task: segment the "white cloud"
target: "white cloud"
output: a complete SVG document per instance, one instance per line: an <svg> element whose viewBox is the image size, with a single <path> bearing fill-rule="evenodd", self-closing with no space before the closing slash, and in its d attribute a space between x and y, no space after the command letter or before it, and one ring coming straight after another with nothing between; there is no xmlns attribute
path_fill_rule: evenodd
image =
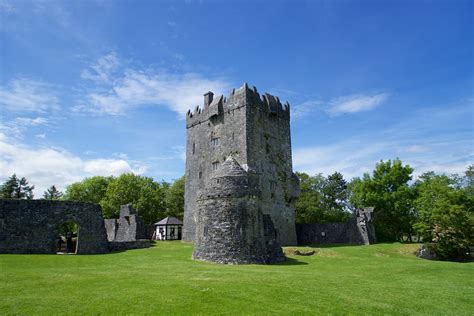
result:
<svg viewBox="0 0 474 316"><path fill-rule="evenodd" d="M298 103L292 107L291 114L292 118L297 119L301 119L310 116L316 112L324 112L330 116L336 116L342 114L354 113L372 110L388 99L389 95L388 93L381 93L372 95L361 94L337 97L333 98L328 101L318 97L314 98ZM299 95L297 92L278 89L274 90L283 95Z"/></svg>
<svg viewBox="0 0 474 316"><path fill-rule="evenodd" d="M345 142L323 146L315 146L298 148L293 152L294 169L298 171L302 171L312 175L320 173L327 175L334 173L336 171L341 172L348 180L354 177L364 175L362 174L371 170L379 159L377 156L382 150L385 144L372 143L368 146L362 146L357 142Z"/></svg>
<svg viewBox="0 0 474 316"><path fill-rule="evenodd" d="M52 86L43 82L24 78L11 80L6 86L0 86L0 106L5 108L13 112L38 112L43 113L50 110L59 108L58 99L54 91Z"/></svg>
<svg viewBox="0 0 474 316"><path fill-rule="evenodd" d="M355 129L351 135L328 145L318 144L297 148L293 152L295 170L306 172L310 174L322 173L327 175L337 171L342 172L347 179L362 176L364 172L372 172L379 161L400 158L404 164L409 164L414 170L413 179L427 171L449 174L454 173L463 174L467 166L474 163L474 142L472 136L473 128L458 129L460 122L467 121L472 117L472 100L464 100L460 103L436 108L430 107L421 107L403 119L399 119L389 126L374 130Z"/></svg>
<svg viewBox="0 0 474 316"><path fill-rule="evenodd" d="M383 103L387 99L389 95L386 93L379 93L381 94L369 95L361 95L363 94L340 97L333 99L329 102L329 113L335 115L347 113L354 113L371 110Z"/></svg>
<svg viewBox="0 0 474 316"><path fill-rule="evenodd" d="M90 69L83 70L81 74L81 78L95 81L101 83L108 83L112 81L111 77L115 71L120 65L116 52L112 52L106 55L105 55L98 59L98 61L90 66Z"/></svg>
<svg viewBox="0 0 474 316"><path fill-rule="evenodd" d="M316 111L320 109L323 104L323 102L319 100L309 100L302 103L296 105L292 107L291 112L291 117L297 119L305 117Z"/></svg>
<svg viewBox="0 0 474 316"><path fill-rule="evenodd" d="M414 153L421 153L426 152L430 150L430 147L422 145L414 144L416 145L411 145L402 149L403 152Z"/></svg>
<svg viewBox="0 0 474 316"><path fill-rule="evenodd" d="M348 181L354 177L360 177L367 172L371 173L374 169L376 164L381 160L385 161L400 158L404 164L408 164L414 169L413 178L414 179L423 173L429 171L450 174L454 173L463 174L467 166L474 163L474 156L472 153L462 154L463 149L455 149L451 147L452 143L440 145L435 149L436 154L432 154L426 151L416 151L400 153L398 150L399 146L399 142L387 141L388 142L366 139L362 138L352 139L331 145L303 147L295 149L293 154L294 170L305 172L312 175L320 173L327 175L334 173L336 171L341 172ZM454 156L451 152L455 152Z"/></svg>
<svg viewBox="0 0 474 316"><path fill-rule="evenodd" d="M4 134L0 132L0 181L5 181L7 177L14 173L22 177L26 177L31 184L35 185L35 195L38 199L46 189L53 184L63 191L67 185L89 176L100 175L107 176L112 175L117 176L124 173L132 172L138 174L144 173L147 168L139 163L127 161L123 159L83 159L65 150L54 148L34 148L17 142L10 139Z"/></svg>
<svg viewBox="0 0 474 316"><path fill-rule="evenodd" d="M350 137L327 145L315 145L297 148L293 152L295 170L301 171L311 174L323 173L327 175L339 170L348 179L361 176L366 172L372 172L379 161L400 158L404 164L409 164L414 170L413 177L414 179L426 171L449 174L455 173L463 174L468 165L474 164L472 128L465 130L456 128L461 121L467 119L472 112L472 105L468 102L455 106L436 108L432 108L428 111L424 110L414 111L408 117L382 129L370 132L363 130L354 130Z"/></svg>
<svg viewBox="0 0 474 316"><path fill-rule="evenodd" d="M42 133L44 134L36 134L35 137L42 139L46 139L46 134Z"/></svg>
<svg viewBox="0 0 474 316"><path fill-rule="evenodd" d="M22 138L23 134L27 129L31 127L35 127L49 124L50 120L46 118L42 117L31 118L27 117L18 117L10 121L4 123L0 123L0 131L3 131L4 133L16 138Z"/></svg>
<svg viewBox="0 0 474 316"><path fill-rule="evenodd" d="M150 69L135 69L131 68L117 69L120 64L115 55L108 55L101 58L97 64L90 67L95 71L83 72L82 78L91 79L101 84L97 90L87 92L85 98L79 105L75 107L75 111L114 115L120 115L133 108L144 106L165 106L178 113L182 116L190 109L203 103L203 92L211 90L218 94L230 89L230 85L224 80L220 78L208 78L196 73L175 74L165 71L158 71ZM114 76L110 76L110 71L115 71Z"/></svg>

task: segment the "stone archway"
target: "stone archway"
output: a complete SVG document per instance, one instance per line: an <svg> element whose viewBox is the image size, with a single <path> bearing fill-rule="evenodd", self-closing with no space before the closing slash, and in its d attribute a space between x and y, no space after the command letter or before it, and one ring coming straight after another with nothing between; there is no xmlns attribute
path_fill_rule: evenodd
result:
<svg viewBox="0 0 474 316"><path fill-rule="evenodd" d="M0 200L0 222L4 228L0 231L0 253L48 253L55 254L57 250L57 244L59 232L59 227L62 223L70 221L75 222L80 228L80 241L77 245L76 254L91 254L108 252L108 242L101 209L98 204L67 201L35 200Z"/></svg>
<svg viewBox="0 0 474 316"><path fill-rule="evenodd" d="M78 249L80 225L74 221L65 221L59 225L58 230L57 249L56 253L61 254L77 254L77 249Z"/></svg>

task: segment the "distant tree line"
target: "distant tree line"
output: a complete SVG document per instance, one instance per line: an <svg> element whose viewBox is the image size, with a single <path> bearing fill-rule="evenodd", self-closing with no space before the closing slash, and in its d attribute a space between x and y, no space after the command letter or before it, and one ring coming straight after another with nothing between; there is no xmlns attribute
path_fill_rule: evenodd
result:
<svg viewBox="0 0 474 316"><path fill-rule="evenodd" d="M412 178L413 168L397 160L380 161L371 174L367 173L360 178L355 178L347 183L338 171L326 178L320 174L313 176L303 173L297 173L300 180L301 194L296 203L296 222L306 223L343 221L349 217L355 208L374 206L374 223L378 241L398 241L403 242L422 241L427 243L440 258L461 260L469 256L470 250L474 243L474 166L469 166L464 175L438 175L433 172L426 172L413 182Z"/></svg>

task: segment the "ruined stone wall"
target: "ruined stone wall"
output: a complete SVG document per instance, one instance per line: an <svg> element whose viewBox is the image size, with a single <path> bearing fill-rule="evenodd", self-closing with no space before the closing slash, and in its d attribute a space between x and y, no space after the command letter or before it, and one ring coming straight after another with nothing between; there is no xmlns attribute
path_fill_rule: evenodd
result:
<svg viewBox="0 0 474 316"><path fill-rule="evenodd" d="M310 243L323 244L356 244L360 245L365 244L359 231L355 219L351 219L346 222L307 224L296 224L296 231L298 240L298 244L306 244Z"/></svg>
<svg viewBox="0 0 474 316"><path fill-rule="evenodd" d="M223 96L211 97L212 103L204 105L203 109L196 108L194 112L188 112L186 125L187 129L185 198L185 210L183 232L183 241L194 241L197 217L196 216L198 191L202 190L209 182L213 174L213 163L222 163L230 154L244 169L252 172L251 184L263 191L259 206L264 214L271 215L277 231L277 240L284 245L296 245L295 220L294 209L292 205L292 200L298 193L298 184L292 172L290 131L289 122L289 105L282 106L278 99L267 94L260 96L255 87L251 90L246 84L242 87L233 90L226 100ZM215 138L219 139L219 144L215 145ZM210 100L208 94L205 100Z"/></svg>
<svg viewBox="0 0 474 316"><path fill-rule="evenodd" d="M117 220L117 227L114 242L129 242L138 240L142 239L146 239L146 228L144 223L142 219L133 208L131 205L122 205L120 211L120 216Z"/></svg>
<svg viewBox="0 0 474 316"><path fill-rule="evenodd" d="M356 209L354 216L345 222L305 224L297 224L296 229L298 244L316 243L319 244L349 244L368 245L376 242L376 238L374 226L372 220L373 207L361 209Z"/></svg>
<svg viewBox="0 0 474 316"><path fill-rule="evenodd" d="M75 221L79 226L79 232L77 250L77 254L91 254L108 252L107 236L100 206L96 204L66 201L36 200L9 200L0 200L0 253L24 253L29 254L38 253L51 254L56 252L60 225L68 221Z"/></svg>
<svg viewBox="0 0 474 316"><path fill-rule="evenodd" d="M114 241L116 235L117 229L117 220L115 219L104 219L104 224L106 229L107 237L108 241L110 242Z"/></svg>
<svg viewBox="0 0 474 316"><path fill-rule="evenodd" d="M134 249L141 243L133 243L133 242L147 239L151 239L150 228L145 225L142 219L134 209L131 204L121 205L119 219L105 219L104 224L106 229L108 241L115 244L111 245L111 249L126 249L127 245L132 245L130 249ZM122 245L114 245L120 242L125 243Z"/></svg>

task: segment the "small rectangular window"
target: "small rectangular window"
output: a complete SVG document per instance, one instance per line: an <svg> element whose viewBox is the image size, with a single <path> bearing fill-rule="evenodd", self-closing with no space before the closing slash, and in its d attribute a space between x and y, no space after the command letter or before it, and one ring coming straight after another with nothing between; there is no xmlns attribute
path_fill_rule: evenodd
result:
<svg viewBox="0 0 474 316"><path fill-rule="evenodd" d="M211 145L214 146L214 147L219 145L219 138L212 138L211 141Z"/></svg>
<svg viewBox="0 0 474 316"><path fill-rule="evenodd" d="M274 191L276 188L276 182L274 181L270 181L270 190Z"/></svg>
<svg viewBox="0 0 474 316"><path fill-rule="evenodd" d="M276 165L273 163L271 163L270 166L270 172L275 173L276 171Z"/></svg>
<svg viewBox="0 0 474 316"><path fill-rule="evenodd" d="M213 162L212 165L212 170L214 171L218 170L219 162Z"/></svg>
<svg viewBox="0 0 474 316"><path fill-rule="evenodd" d="M193 143L192 152L193 156L195 153L196 145L197 144Z"/></svg>

